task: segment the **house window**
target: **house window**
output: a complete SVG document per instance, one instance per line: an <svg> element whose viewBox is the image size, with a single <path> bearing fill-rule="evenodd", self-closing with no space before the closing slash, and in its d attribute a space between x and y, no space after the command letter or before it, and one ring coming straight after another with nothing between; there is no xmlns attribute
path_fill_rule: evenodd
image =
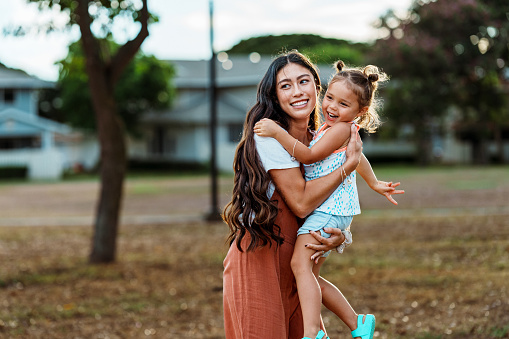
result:
<svg viewBox="0 0 509 339"><path fill-rule="evenodd" d="M13 103L14 101L14 90L12 89L4 89L4 93L3 98L5 103Z"/></svg>
<svg viewBox="0 0 509 339"><path fill-rule="evenodd" d="M243 131L243 124L239 124L237 123L235 124L233 123L228 125L228 138L229 142L234 143L238 143L241 139Z"/></svg>
<svg viewBox="0 0 509 339"><path fill-rule="evenodd" d="M164 149L165 129L159 126L156 126L153 131L153 135L151 145L151 153L156 155L160 155L164 154Z"/></svg>
<svg viewBox="0 0 509 339"><path fill-rule="evenodd" d="M39 137L15 137L13 138L0 138L0 150L9 150L20 149L41 148L41 141Z"/></svg>
<svg viewBox="0 0 509 339"><path fill-rule="evenodd" d="M152 139L150 145L150 153L154 155L158 155L173 154L176 152L176 142L175 138L168 135L165 127L156 126L153 131Z"/></svg>
<svg viewBox="0 0 509 339"><path fill-rule="evenodd" d="M176 137L172 136L167 136L167 137L165 140L165 153L168 154L176 154L177 152L177 142Z"/></svg>

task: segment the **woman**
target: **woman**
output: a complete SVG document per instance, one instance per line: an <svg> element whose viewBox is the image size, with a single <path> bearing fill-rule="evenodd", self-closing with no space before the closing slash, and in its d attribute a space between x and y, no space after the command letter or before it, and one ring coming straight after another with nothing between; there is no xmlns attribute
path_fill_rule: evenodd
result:
<svg viewBox="0 0 509 339"><path fill-rule="evenodd" d="M259 85L256 103L247 114L242 139L237 148L234 163L234 188L231 202L226 206L223 217L230 228L230 248L224 262L223 289L225 332L226 338L301 339L303 331L302 319L295 281L290 264L299 225L299 218L304 218L324 201L344 179L343 175L351 173L358 166L363 145L354 129L347 151L347 161L340 169L323 178L307 182L303 178L299 163L274 139L255 136L253 130L255 123L263 118L268 118L277 122L295 138L308 146L318 122L317 96L321 85L317 70L306 57L297 52L291 52L274 59ZM329 229L332 235L329 239L315 234L321 245L306 245L317 251L311 259L316 260L326 251L336 248L345 240L342 231ZM322 288L329 288L330 284L323 279L319 282Z"/></svg>

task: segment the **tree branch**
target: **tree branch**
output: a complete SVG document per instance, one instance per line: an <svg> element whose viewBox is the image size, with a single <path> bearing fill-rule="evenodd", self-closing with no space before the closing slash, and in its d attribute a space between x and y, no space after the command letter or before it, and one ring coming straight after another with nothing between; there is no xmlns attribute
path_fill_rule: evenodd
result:
<svg viewBox="0 0 509 339"><path fill-rule="evenodd" d="M91 21L88 11L88 0L78 0L78 6L76 10L77 18L77 22L80 28L81 36L81 40L84 52L87 58L87 64L96 65L99 69L104 67L103 61L101 57L99 44L92 32L90 27Z"/></svg>
<svg viewBox="0 0 509 339"><path fill-rule="evenodd" d="M113 57L111 61L110 68L110 84L113 85L118 81L122 73L133 58L139 50L141 45L149 34L148 29L149 13L147 5L147 0L143 0L143 7L140 12L141 16L140 17L141 28L139 33L134 39L129 41L118 49L117 53Z"/></svg>

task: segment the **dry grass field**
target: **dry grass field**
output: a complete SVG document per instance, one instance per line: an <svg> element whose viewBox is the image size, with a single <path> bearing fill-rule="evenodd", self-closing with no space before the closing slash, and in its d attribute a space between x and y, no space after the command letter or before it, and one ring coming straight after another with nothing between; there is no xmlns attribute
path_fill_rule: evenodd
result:
<svg viewBox="0 0 509 339"><path fill-rule="evenodd" d="M222 338L222 261L227 250L225 243L227 228L223 223L205 223L202 219L209 209L208 180L205 176L140 176L128 178L116 264L92 265L87 264L92 232L91 224L98 187L95 180L77 180L54 183L0 183L0 338ZM400 206L392 206L361 183L359 187L363 214L355 218L352 227L355 242L341 255L332 255L323 267L323 276L339 287L358 313L374 313L377 318L376 337L394 339L509 338L509 172L507 167L473 168L375 168L379 179L399 179L407 193L397 198ZM324 308L323 316L331 339L351 338L348 328ZM220 183L221 205L227 202L232 178L222 177Z"/></svg>

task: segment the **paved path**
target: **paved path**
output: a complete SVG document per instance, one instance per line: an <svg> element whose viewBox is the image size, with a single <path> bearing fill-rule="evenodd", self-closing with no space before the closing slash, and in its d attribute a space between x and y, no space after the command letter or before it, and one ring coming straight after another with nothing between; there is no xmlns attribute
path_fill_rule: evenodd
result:
<svg viewBox="0 0 509 339"><path fill-rule="evenodd" d="M93 225L94 217L92 216L55 216L53 217L30 217L24 218L20 217L0 218L0 227L13 226L88 226ZM205 222L205 216L196 214L194 215L138 215L134 216L130 215L122 217L121 222L122 225L136 225L151 224L149 225L163 224L196 223Z"/></svg>
<svg viewBox="0 0 509 339"><path fill-rule="evenodd" d="M378 209L368 209L363 211L359 218L373 219L382 218L419 218L424 217L429 218L433 217L440 218L444 218L464 216L482 216L484 215L509 216L509 206L501 206L497 207L457 208L431 208L397 209L388 210ZM94 216L45 216L43 217L0 217L0 227L15 226L89 226L93 224ZM123 215L121 222L122 225L142 225L146 224L155 225L168 225L186 223L206 223L205 215L195 214L169 214L165 215Z"/></svg>
<svg viewBox="0 0 509 339"><path fill-rule="evenodd" d="M460 207L432 208L393 209L389 210L380 209L364 210L361 215L362 217L371 218L407 218L430 217L435 217L442 218L462 216L482 216L486 215L501 216L509 216L509 206L491 206L487 207Z"/></svg>

